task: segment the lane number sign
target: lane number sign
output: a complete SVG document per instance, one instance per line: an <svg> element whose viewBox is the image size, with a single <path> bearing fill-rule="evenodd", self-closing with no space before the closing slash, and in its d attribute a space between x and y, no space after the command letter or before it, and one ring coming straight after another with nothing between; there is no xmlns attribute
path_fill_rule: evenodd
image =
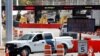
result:
<svg viewBox="0 0 100 56"><path fill-rule="evenodd" d="M82 40L78 41L78 53L82 54L86 54L87 52L87 41L85 40Z"/></svg>

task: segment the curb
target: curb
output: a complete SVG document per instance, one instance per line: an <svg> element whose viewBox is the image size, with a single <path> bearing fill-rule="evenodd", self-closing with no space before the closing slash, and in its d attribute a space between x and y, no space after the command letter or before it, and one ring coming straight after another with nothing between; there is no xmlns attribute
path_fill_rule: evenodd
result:
<svg viewBox="0 0 100 56"><path fill-rule="evenodd" d="M4 50L6 48L4 47L0 47L0 50Z"/></svg>

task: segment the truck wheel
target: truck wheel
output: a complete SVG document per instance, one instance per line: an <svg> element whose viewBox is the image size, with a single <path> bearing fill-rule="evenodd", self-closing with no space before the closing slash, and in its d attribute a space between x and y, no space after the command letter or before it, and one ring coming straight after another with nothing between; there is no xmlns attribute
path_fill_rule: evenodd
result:
<svg viewBox="0 0 100 56"><path fill-rule="evenodd" d="M17 53L13 52L11 52L10 51L9 56L17 56Z"/></svg>
<svg viewBox="0 0 100 56"><path fill-rule="evenodd" d="M64 55L66 55L68 49L66 45L64 45Z"/></svg>
<svg viewBox="0 0 100 56"><path fill-rule="evenodd" d="M28 48L23 48L20 53L20 56L29 56L30 52L30 49Z"/></svg>
<svg viewBox="0 0 100 56"><path fill-rule="evenodd" d="M67 48L64 47L64 54L65 56L67 52Z"/></svg>

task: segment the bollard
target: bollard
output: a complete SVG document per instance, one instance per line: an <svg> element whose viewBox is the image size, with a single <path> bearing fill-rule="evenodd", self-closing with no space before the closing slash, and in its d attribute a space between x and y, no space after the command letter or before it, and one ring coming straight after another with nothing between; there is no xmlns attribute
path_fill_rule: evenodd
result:
<svg viewBox="0 0 100 56"><path fill-rule="evenodd" d="M62 44L58 44L57 47L57 56L64 56L64 45Z"/></svg>
<svg viewBox="0 0 100 56"><path fill-rule="evenodd" d="M44 56L52 56L52 49L51 45L47 44L46 43L44 50Z"/></svg>

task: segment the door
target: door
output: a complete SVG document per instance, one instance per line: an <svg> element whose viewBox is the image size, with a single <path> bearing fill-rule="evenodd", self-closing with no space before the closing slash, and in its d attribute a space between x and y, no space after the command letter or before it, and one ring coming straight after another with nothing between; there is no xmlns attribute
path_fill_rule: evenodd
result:
<svg viewBox="0 0 100 56"><path fill-rule="evenodd" d="M44 45L46 44L45 40L43 40L42 34L37 34L32 41L32 43L30 43L32 51L33 52L37 52L45 50L44 49Z"/></svg>

